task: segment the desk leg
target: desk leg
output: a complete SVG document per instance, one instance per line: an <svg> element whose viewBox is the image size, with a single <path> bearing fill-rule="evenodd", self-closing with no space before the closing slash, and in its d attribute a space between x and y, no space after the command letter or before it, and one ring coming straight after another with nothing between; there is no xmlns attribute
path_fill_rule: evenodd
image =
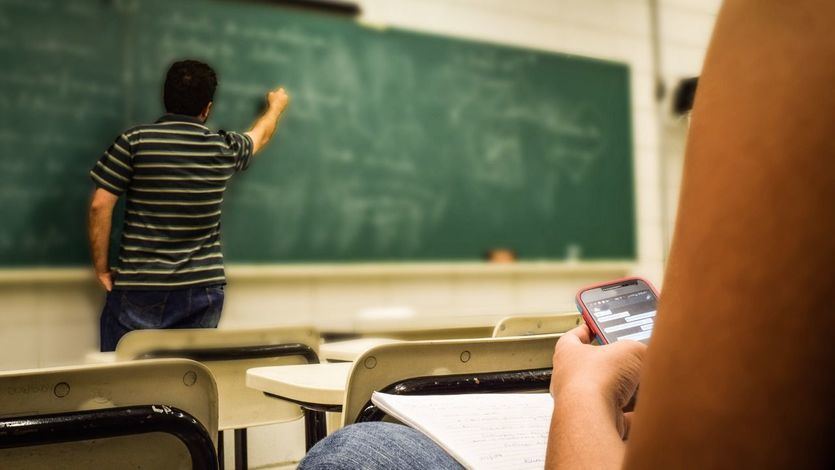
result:
<svg viewBox="0 0 835 470"><path fill-rule="evenodd" d="M247 428L234 430L235 446L235 470L248 470Z"/></svg>
<svg viewBox="0 0 835 470"><path fill-rule="evenodd" d="M218 448L217 452L218 460L218 470L225 470L224 437L224 431L218 431Z"/></svg>
<svg viewBox="0 0 835 470"><path fill-rule="evenodd" d="M304 408L306 441L306 450L308 451L319 441L325 437L327 432L326 423L326 416L325 412L312 410Z"/></svg>

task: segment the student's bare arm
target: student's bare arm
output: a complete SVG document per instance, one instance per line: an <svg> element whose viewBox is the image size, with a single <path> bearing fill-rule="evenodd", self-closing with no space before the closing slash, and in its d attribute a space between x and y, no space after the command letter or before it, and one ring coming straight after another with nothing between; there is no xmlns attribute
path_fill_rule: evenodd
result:
<svg viewBox="0 0 835 470"><path fill-rule="evenodd" d="M583 325L568 332L561 337L555 349L551 391L554 401L546 460L546 469L604 469L621 467L625 450L624 439L629 431L629 421L631 413L624 413L623 409L635 393L646 345L633 341L624 341L601 347L589 345L592 336L588 328Z"/></svg>
<svg viewBox="0 0 835 470"><path fill-rule="evenodd" d="M699 85L688 145L679 214L656 325L646 361L633 429L627 449L626 468L831 468L835 414L835 308L835 139L833 133L835 66L835 2L823 0L728 0L720 13Z"/></svg>
<svg viewBox="0 0 835 470"><path fill-rule="evenodd" d="M835 42L828 26L835 17L835 4L819 1L729 0L719 19L700 84L688 150L677 229L634 421L620 411L623 393L636 385L635 367L641 367L641 350L625 351L618 344L595 348L583 344L588 331L577 328L571 341L560 340L555 351L552 385L555 405L547 462L549 468L616 468L624 464L631 468L828 468L832 462L829 448L835 413L835 378L832 373L835 344L827 336L835 327L830 298L835 290L835 240L831 205L835 197L835 141L831 137L831 116L835 110L835 95L829 91L835 79ZM629 433L626 447L616 437Z"/></svg>
<svg viewBox="0 0 835 470"><path fill-rule="evenodd" d="M267 109L246 134L249 135L253 142L253 153L256 153L266 146L275 132L281 116L289 103L289 96L283 87L281 87L268 93L267 98L268 105Z"/></svg>
<svg viewBox="0 0 835 470"><path fill-rule="evenodd" d="M119 197L98 187L94 192L91 201L88 217L88 232L92 261L97 278L107 292L113 290L112 277L108 263L109 242L112 224L112 214Z"/></svg>

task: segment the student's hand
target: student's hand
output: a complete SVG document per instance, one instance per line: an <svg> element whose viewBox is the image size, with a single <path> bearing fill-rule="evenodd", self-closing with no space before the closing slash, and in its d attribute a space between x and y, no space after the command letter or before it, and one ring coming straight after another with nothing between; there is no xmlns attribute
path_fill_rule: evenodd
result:
<svg viewBox="0 0 835 470"><path fill-rule="evenodd" d="M105 271L107 272L97 273L97 278L100 283L107 292L111 292L113 287L112 271Z"/></svg>
<svg viewBox="0 0 835 470"><path fill-rule="evenodd" d="M275 109L279 112L283 112L283 110L289 105L290 98L286 91L283 87L280 87L267 93L267 100L270 107Z"/></svg>
<svg viewBox="0 0 835 470"><path fill-rule="evenodd" d="M592 335L587 325L582 325L564 334L557 342L553 358L553 370L550 389L555 401L564 398L582 403L583 400L602 400L611 406L615 422L622 437L627 437L629 416L622 411L634 395L638 385L640 371L647 345L636 341L623 341L601 346L590 345Z"/></svg>

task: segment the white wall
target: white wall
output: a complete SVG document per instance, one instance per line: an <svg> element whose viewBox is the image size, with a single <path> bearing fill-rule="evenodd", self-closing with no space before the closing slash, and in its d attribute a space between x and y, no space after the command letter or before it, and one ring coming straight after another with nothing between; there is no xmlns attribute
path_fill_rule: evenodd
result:
<svg viewBox="0 0 835 470"><path fill-rule="evenodd" d="M634 168L637 206L638 260L633 270L661 284L665 248L665 224L669 227L676 203L686 126L670 118L668 102L657 106L653 98L653 73L649 1L643 0L363 0L362 5L366 22L486 41L627 62L632 72L632 117L634 132ZM361 308L394 305L413 306L420 315L439 315L572 310L572 291L584 283L616 274L617 270L577 271L555 269L526 274L517 272L486 276L482 273L425 275L367 276L231 277L223 326L313 322L346 324ZM97 348L98 318L102 297L92 283L70 275L71 280L33 283L0 281L0 370L80 362L85 351ZM670 90L680 78L698 75L720 0L659 0L662 49L662 74ZM252 450L252 465L268 463L269 439ZM291 458L298 449L273 459Z"/></svg>
<svg viewBox="0 0 835 470"><path fill-rule="evenodd" d="M670 93L661 105L659 116L659 124L661 131L660 159L662 208L665 249L669 247L677 208L688 123L686 117L675 117L670 113L672 93L679 80L699 75L715 20L722 0L659 0L659 21L661 52L661 74Z"/></svg>

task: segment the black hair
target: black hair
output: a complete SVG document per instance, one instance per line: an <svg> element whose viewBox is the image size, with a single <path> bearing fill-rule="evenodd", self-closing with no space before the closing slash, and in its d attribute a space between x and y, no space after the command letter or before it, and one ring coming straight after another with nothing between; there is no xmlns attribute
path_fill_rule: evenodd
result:
<svg viewBox="0 0 835 470"><path fill-rule="evenodd" d="M215 71L207 64L194 60L184 60L173 63L167 73L164 88L164 94L163 98L166 112L191 116L199 116L208 103L212 101L217 85L217 79Z"/></svg>

